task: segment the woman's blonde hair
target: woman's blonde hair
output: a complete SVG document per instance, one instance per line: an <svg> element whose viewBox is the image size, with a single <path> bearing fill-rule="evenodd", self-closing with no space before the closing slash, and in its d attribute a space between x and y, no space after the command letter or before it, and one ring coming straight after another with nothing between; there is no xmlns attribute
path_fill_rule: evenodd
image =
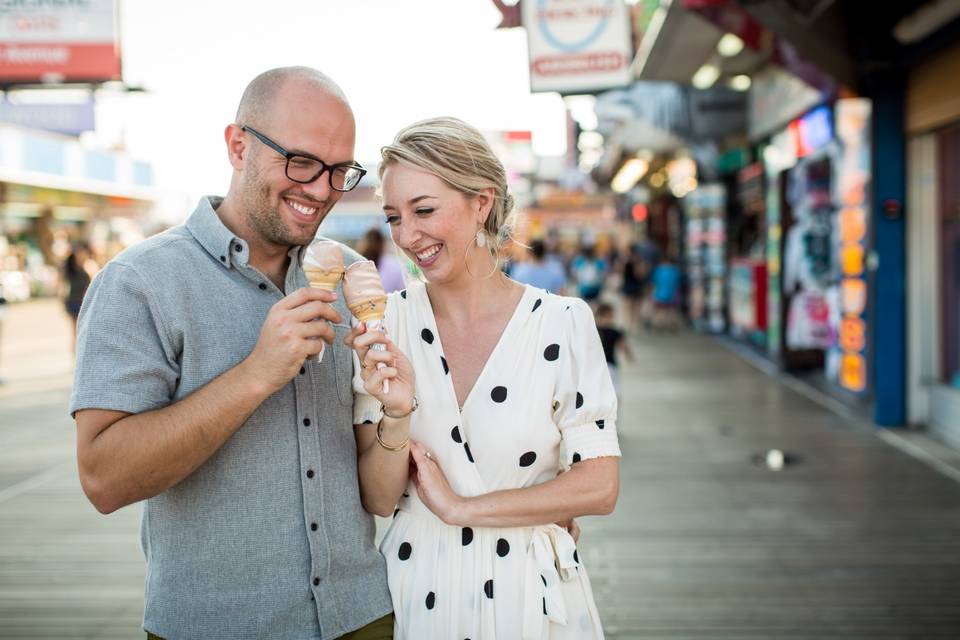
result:
<svg viewBox="0 0 960 640"><path fill-rule="evenodd" d="M414 123L400 131L393 142L381 149L382 161L377 172L382 181L385 168L394 163L406 163L438 176L454 189L468 196L477 196L485 189L493 189L494 195L492 207L483 228L491 247L497 252L512 232L514 200L507 188L505 168L477 128L453 117L438 117Z"/></svg>

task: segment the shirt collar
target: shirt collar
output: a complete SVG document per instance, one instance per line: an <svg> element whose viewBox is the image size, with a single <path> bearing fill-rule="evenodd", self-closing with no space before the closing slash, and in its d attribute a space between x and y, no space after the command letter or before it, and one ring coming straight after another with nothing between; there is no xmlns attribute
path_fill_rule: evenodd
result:
<svg viewBox="0 0 960 640"><path fill-rule="evenodd" d="M203 196L186 223L186 228L213 258L229 269L235 264L246 265L249 259L249 248L246 241L232 233L222 221L216 211L223 202L223 198L218 196ZM288 253L289 257L301 267L305 251L304 246L293 246Z"/></svg>

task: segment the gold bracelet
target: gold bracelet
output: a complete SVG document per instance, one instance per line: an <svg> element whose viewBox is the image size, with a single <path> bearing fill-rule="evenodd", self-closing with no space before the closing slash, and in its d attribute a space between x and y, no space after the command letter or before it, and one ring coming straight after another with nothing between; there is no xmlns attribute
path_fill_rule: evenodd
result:
<svg viewBox="0 0 960 640"><path fill-rule="evenodd" d="M382 408L383 415L392 419L397 420L409 417L413 412L417 410L419 406L419 402L417 397L415 394L413 397L411 410L408 413L401 416L395 416L391 415L387 412L385 408Z"/></svg>
<svg viewBox="0 0 960 640"><path fill-rule="evenodd" d="M399 446L392 446L385 443L382 438L383 421L381 421L376 430L376 438L379 445L386 450L394 452L402 450L407 447L410 441L409 435Z"/></svg>

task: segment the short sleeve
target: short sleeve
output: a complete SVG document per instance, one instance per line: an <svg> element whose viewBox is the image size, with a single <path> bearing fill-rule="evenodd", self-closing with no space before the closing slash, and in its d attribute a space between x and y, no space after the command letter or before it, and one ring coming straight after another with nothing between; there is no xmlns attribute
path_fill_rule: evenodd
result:
<svg viewBox="0 0 960 640"><path fill-rule="evenodd" d="M570 304L563 311L564 333L560 347L561 368L557 380L554 419L561 432L563 446L561 461L565 467L584 459L621 455L616 429L617 398L607 365L600 339L590 307L582 299L569 299Z"/></svg>
<svg viewBox="0 0 960 640"><path fill-rule="evenodd" d="M175 394L180 375L179 354L164 326L156 298L133 267L112 261L94 280L87 292L78 321L77 346L74 387L70 405L71 416L81 409L101 409L121 411L133 414L161 408L170 404Z"/></svg>

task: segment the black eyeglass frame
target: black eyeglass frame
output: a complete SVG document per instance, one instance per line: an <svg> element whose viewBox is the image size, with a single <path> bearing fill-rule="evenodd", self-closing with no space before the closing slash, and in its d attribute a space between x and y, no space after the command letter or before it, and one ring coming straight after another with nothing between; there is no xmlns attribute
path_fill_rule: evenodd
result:
<svg viewBox="0 0 960 640"><path fill-rule="evenodd" d="M331 189L340 192L349 192L357 186L367 172L362 166L354 162L346 162L329 165L320 159L310 155L294 153L288 151L265 135L253 128L245 125L239 125L242 131L251 133L261 142L274 150L286 159L285 170L286 177L292 181L302 184L309 184L318 179L324 172L328 172L328 179ZM305 158L311 161L319 163L321 169L308 180L294 179L289 173L290 160L295 158ZM348 189L337 188L333 183L333 172L339 168L345 168L354 169L361 172L356 184Z"/></svg>

